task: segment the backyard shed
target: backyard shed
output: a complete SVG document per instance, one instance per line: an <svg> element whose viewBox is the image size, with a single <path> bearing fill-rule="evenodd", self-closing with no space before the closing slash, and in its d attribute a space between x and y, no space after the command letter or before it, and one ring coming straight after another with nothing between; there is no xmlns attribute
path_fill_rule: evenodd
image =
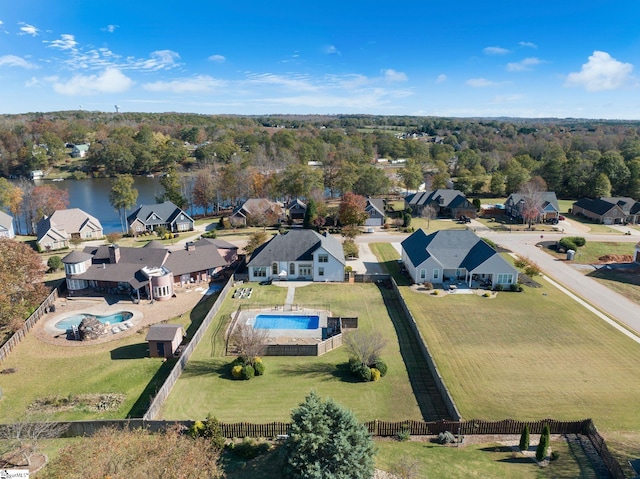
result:
<svg viewBox="0 0 640 479"><path fill-rule="evenodd" d="M183 330L181 325L171 324L157 324L151 326L145 339L149 345L149 351L150 357L162 357L169 358L173 357L181 343L183 338Z"/></svg>

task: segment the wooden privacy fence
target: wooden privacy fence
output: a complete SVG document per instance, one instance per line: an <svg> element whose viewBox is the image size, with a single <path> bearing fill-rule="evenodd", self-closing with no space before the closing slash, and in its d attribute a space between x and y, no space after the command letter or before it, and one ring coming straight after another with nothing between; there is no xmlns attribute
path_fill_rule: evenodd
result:
<svg viewBox="0 0 640 479"><path fill-rule="evenodd" d="M0 348L0 364L4 361L12 350L22 341L27 334L44 315L48 312L50 307L54 304L60 293L62 293L66 287L66 281L62 281L60 285L49 294L49 295L24 323L22 327L11 336Z"/></svg>
<svg viewBox="0 0 640 479"><path fill-rule="evenodd" d="M191 355L204 335L207 329L220 308L224 300L232 289L233 279L230 277L225 286L220 292L218 297L214 304L205 317L202 323L193 336L185 348L165 381L154 397L147 411L144 416L143 420L152 420L158 415L162 406L166 400L176 382L185 368Z"/></svg>

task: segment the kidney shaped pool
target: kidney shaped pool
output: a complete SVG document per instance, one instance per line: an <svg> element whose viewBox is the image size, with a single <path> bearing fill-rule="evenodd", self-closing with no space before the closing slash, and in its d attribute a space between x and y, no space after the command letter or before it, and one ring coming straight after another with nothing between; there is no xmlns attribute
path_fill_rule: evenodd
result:
<svg viewBox="0 0 640 479"><path fill-rule="evenodd" d="M79 326L82 320L88 317L94 317L104 324L114 324L126 321L132 318L133 313L126 311L121 311L108 315L95 315L84 313L77 314L63 319L57 322L55 326L58 330L66 331L73 328L73 326Z"/></svg>

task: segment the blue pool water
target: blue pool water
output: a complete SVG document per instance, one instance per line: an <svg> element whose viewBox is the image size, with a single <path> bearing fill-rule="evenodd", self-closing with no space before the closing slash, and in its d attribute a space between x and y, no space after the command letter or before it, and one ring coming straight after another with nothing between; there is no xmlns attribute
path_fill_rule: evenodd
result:
<svg viewBox="0 0 640 479"><path fill-rule="evenodd" d="M129 320L134 315L130 312L122 311L113 314L104 316L84 314L84 313L74 315L57 322L54 326L58 329L65 331L72 329L72 326L78 326L85 317L93 316L105 325L108 321L109 324L120 323Z"/></svg>
<svg viewBox="0 0 640 479"><path fill-rule="evenodd" d="M309 330L318 329L319 325L319 316L315 315L288 315L266 314L260 314L255 317L254 328L257 329L307 329Z"/></svg>

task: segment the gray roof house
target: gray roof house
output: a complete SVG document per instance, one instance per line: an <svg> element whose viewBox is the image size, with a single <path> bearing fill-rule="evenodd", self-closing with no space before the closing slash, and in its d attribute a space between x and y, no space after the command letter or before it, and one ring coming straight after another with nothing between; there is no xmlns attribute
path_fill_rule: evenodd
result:
<svg viewBox="0 0 640 479"><path fill-rule="evenodd" d="M237 207L229 217L230 221L233 226L244 226L253 224L260 225L276 224L283 219L283 208L281 204L265 198L250 198L244 202L241 206Z"/></svg>
<svg viewBox="0 0 640 479"><path fill-rule="evenodd" d="M344 273L345 259L342 244L336 239L326 233L322 235L310 229L293 229L283 235L277 235L254 251L248 264L249 276L250 281L281 280L310 280L319 282L324 281L344 281Z"/></svg>
<svg viewBox="0 0 640 479"><path fill-rule="evenodd" d="M78 144L74 145L71 152L71 156L74 158L84 158L87 154L89 150L90 145L88 144Z"/></svg>
<svg viewBox="0 0 640 479"><path fill-rule="evenodd" d="M187 231L192 231L194 228L194 221L187 213L170 201L166 201L162 203L151 205L142 205L126 218L129 229L136 233L147 231L153 231L162 226L172 233Z"/></svg>
<svg viewBox="0 0 640 479"><path fill-rule="evenodd" d="M470 230L440 230L428 235L420 228L401 243L402 251L402 261L413 281L418 284L429 282L434 283L463 282L469 286L475 281L495 287L497 284L504 285L516 284L518 277L517 270L495 250Z"/></svg>
<svg viewBox="0 0 640 479"><path fill-rule="evenodd" d="M456 219L463 215L473 218L476 216L476 208L465 196L461 191L453 189L438 189L433 191L421 192L409 195L405 199L405 206L411 208L413 216L421 216L423 209L427 206L432 206L435 210L437 217L448 217Z"/></svg>
<svg viewBox="0 0 640 479"><path fill-rule="evenodd" d="M367 213L368 217L365 221L365 226L380 226L384 225L385 219L385 204L384 199L380 198L372 198L368 197L366 200L365 212Z"/></svg>
<svg viewBox="0 0 640 479"><path fill-rule="evenodd" d="M72 209L56 210L50 217L45 217L39 221L36 228L37 234L37 243L42 250L53 250L68 247L70 239L75 238L86 240L101 239L104 235L102 225L98 219L78 208L70 208Z"/></svg>
<svg viewBox="0 0 640 479"><path fill-rule="evenodd" d="M293 220L300 220L304 218L306 211L306 204L302 201L297 198L288 202L285 207L288 217Z"/></svg>
<svg viewBox="0 0 640 479"><path fill-rule="evenodd" d="M4 212L0 211L0 237L10 238L11 239L15 237L15 233L14 226L13 217Z"/></svg>
<svg viewBox="0 0 640 479"><path fill-rule="evenodd" d="M537 222L552 218L557 218L559 215L559 207L555 192L548 192L542 192L536 196L535 201L532 197L531 203L536 202L537 217L532 220ZM519 193L511 193L504 204L506 213L513 218L522 219L528 206L529 201L527 195Z"/></svg>
<svg viewBox="0 0 640 479"><path fill-rule="evenodd" d="M628 201L623 201L619 198L599 198L595 199L583 198L573 203L571 212L575 215L580 215L600 223L607 224L621 224L625 222L637 222L639 208L635 203L631 206L627 206ZM624 208L628 208L626 213ZM630 197L628 200L633 201Z"/></svg>

